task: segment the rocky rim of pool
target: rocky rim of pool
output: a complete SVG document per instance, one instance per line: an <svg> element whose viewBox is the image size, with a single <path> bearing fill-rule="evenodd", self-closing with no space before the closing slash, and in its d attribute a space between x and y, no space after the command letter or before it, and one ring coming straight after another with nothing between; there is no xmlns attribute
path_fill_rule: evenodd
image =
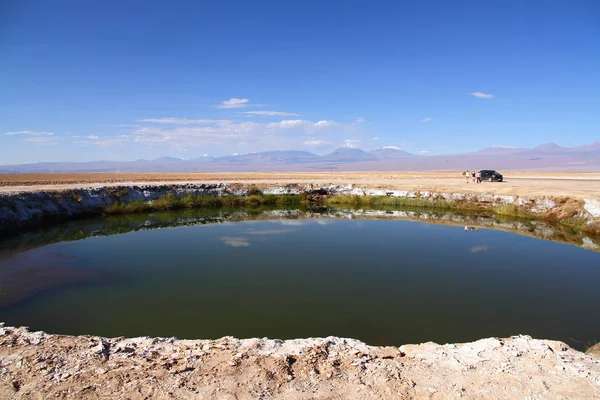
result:
<svg viewBox="0 0 600 400"><path fill-rule="evenodd" d="M513 398L518 395L533 398L600 398L600 362L596 345L589 348L588 355L572 349L563 342L537 339L521 335L504 338L483 339L470 343L441 345L433 343L395 347L369 346L357 340L333 337L286 340L258 339L179 340L174 338L106 338L95 336L69 336L32 332L25 328L0 327L0 398L26 398L38 396L69 398L275 398L296 399L337 397L374 398ZM171 226L180 226L249 218L322 218L325 212L327 218L398 218L457 225L488 227L564 242L597 251L599 242L596 235L599 214L597 201L549 198L524 199L505 196L446 195L439 197L431 193L410 192L404 193L372 192L338 187L334 189L320 188L299 188L298 195L308 193L317 205L322 197L350 196L351 207L330 209L319 213L309 209L223 211L221 217L190 215L174 221L158 212L103 219L100 230L80 231L77 220L52 226L53 237L66 241L101 235ZM207 190L229 195L248 196L251 188L223 186L184 189L176 185L156 191L148 188L131 187L119 193L101 189L3 196L0 200L0 220L5 231L3 250L25 250L49 243L48 238L38 237L36 231L16 232L51 222L97 214L113 203L143 199L149 203L167 194L183 195ZM408 199L420 208L416 211L370 208L354 196L364 196ZM285 193L275 193L262 189L260 194L289 195L293 187L287 187ZM502 214L513 212L526 218L508 218ZM422 207L433 199L438 207ZM455 205L452 210L441 208L442 203ZM473 204L479 213L471 213Z"/></svg>

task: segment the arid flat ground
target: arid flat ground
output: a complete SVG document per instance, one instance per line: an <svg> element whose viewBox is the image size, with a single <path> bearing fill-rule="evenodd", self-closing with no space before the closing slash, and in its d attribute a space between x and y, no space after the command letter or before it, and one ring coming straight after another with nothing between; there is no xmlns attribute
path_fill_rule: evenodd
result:
<svg viewBox="0 0 600 400"><path fill-rule="evenodd" d="M440 192L487 192L501 195L544 196L568 196L586 198L600 198L600 173L534 172L504 172L505 182L499 183L484 182L480 184L467 183L460 173L438 172L411 172L329 172L308 173L304 172L284 173L249 172L241 173L144 173L125 174L109 173L85 174L14 174L0 175L0 193L8 193L24 191L56 190L124 184L211 183L215 182L253 184L260 186L287 184L310 184L323 185L332 184L337 185L352 184L358 187L381 188L403 190L430 190Z"/></svg>

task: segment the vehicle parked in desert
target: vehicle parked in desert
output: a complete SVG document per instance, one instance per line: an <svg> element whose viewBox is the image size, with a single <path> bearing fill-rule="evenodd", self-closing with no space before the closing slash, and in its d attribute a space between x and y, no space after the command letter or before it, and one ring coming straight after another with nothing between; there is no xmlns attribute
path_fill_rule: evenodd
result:
<svg viewBox="0 0 600 400"><path fill-rule="evenodd" d="M480 172L482 181L486 180L490 182L495 182L493 181L502 182L503 180L503 175L494 170L482 170L478 172Z"/></svg>

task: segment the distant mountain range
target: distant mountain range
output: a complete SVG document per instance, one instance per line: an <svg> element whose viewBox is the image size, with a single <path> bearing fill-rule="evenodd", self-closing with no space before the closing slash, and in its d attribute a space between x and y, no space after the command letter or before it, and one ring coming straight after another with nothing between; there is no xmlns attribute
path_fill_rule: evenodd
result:
<svg viewBox="0 0 600 400"><path fill-rule="evenodd" d="M61 162L49 162L4 166L0 166L0 173L44 173L115 172L119 173L138 172L228 172L261 171L344 171L461 170L470 169L579 171L600 171L600 141L594 143L571 148L562 147L552 143L543 144L530 149L504 146L493 146L469 153L438 155L418 155L409 153L394 147L387 147L368 152L355 148L343 147L323 156L304 151L274 151L217 157L205 156L187 160L171 157L163 157L152 160L121 161Z"/></svg>

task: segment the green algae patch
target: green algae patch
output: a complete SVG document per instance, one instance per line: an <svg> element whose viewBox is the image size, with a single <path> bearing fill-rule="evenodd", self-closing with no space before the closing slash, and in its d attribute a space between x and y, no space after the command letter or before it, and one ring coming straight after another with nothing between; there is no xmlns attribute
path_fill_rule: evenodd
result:
<svg viewBox="0 0 600 400"><path fill-rule="evenodd" d="M145 201L139 200L128 202L117 201L103 210L103 214L120 214L188 209L199 208L214 208L249 207L253 208L265 206L300 206L306 203L305 196L297 195L252 194L245 196L218 196L187 194L180 197L173 194L168 194L151 201Z"/></svg>
<svg viewBox="0 0 600 400"><path fill-rule="evenodd" d="M357 207L408 207L431 208L447 210L459 210L472 211L481 210L482 208L473 203L461 202L452 202L442 199L431 199L402 197L382 196L339 195L327 197L323 202L323 205L329 207L338 207L342 206Z"/></svg>
<svg viewBox="0 0 600 400"><path fill-rule="evenodd" d="M491 209L494 214L505 216L521 218L530 219L539 219L540 216L527 211L524 209L516 207L514 204L506 204L504 205L496 206Z"/></svg>

